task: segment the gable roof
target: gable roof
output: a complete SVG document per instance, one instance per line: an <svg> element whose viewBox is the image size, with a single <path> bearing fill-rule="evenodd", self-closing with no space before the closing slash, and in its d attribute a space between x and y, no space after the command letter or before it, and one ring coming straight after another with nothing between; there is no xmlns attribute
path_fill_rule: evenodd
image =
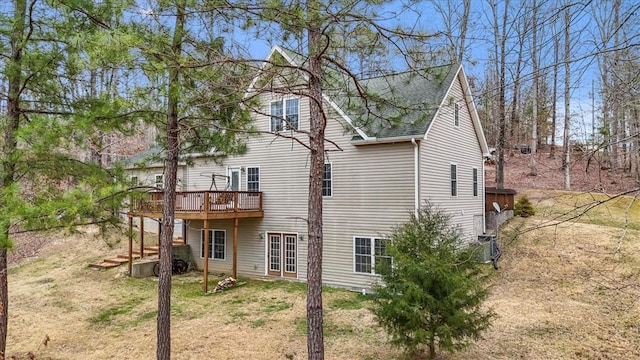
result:
<svg viewBox="0 0 640 360"><path fill-rule="evenodd" d="M408 141L412 139L426 139L429 130L440 109L445 103L447 94L457 79L461 81L464 97L471 114L471 118L482 152L488 156L488 147L464 71L461 64L454 63L434 67L362 79L358 79L357 84L353 79L327 67L325 70L323 98L331 107L354 131L353 141L360 143L387 141ZM253 92L263 71L271 63L270 59L277 53L292 67L301 67L306 61L306 57L276 45L272 48L260 67L260 71L252 80L246 91L247 96ZM156 159L163 149L154 147L130 157L125 162L125 167L136 167L137 163ZM301 72L304 79L308 81L308 74ZM362 92L367 93L367 97L358 96ZM209 153L200 155L213 155Z"/></svg>
<svg viewBox="0 0 640 360"><path fill-rule="evenodd" d="M275 54L279 54L293 67L301 67L307 59L305 57L290 50L286 50L276 45L274 45L267 56L265 61L261 64L260 71L253 79L246 92L248 94L254 90L258 80L262 74L262 72L270 62L269 61ZM323 98L354 130L361 138L366 139L371 138L361 129L355 125L355 123L328 94L323 92ZM307 73L302 73L302 75L307 82L309 79Z"/></svg>
<svg viewBox="0 0 640 360"><path fill-rule="evenodd" d="M355 82L353 78L344 75L328 67L324 67L324 88L323 97L356 131L356 139L370 140L395 137L424 135L450 87L461 64L448 64L429 68L360 79ZM291 65L296 67L304 65L307 57L292 51L275 45L267 58L268 60L275 52L283 56ZM358 94L363 91L372 97L368 101Z"/></svg>
<svg viewBox="0 0 640 360"><path fill-rule="evenodd" d="M464 98L470 112L474 129L483 154L488 155L488 146L463 67L459 62L419 70L415 70L375 77L359 79L357 85L353 79L325 66L325 90L322 98L356 131L353 140L367 142L397 139L426 138L429 130L440 109L447 101L446 97L457 78L461 81ZM306 61L306 57L276 45L271 50L266 59L270 59L275 53L279 54L293 67L302 66ZM362 90L380 100L366 102L359 94ZM252 89L259 76L256 77L248 90ZM308 80L308 76L303 72L304 78ZM264 61L263 68L268 63Z"/></svg>
<svg viewBox="0 0 640 360"><path fill-rule="evenodd" d="M349 108L352 115L363 127L368 135L378 139L411 136L421 136L425 134L436 114L455 77L460 64L450 64L421 70L416 70L359 80L360 86L376 100L366 100L359 96L344 96L342 107ZM350 86L355 89L355 83Z"/></svg>

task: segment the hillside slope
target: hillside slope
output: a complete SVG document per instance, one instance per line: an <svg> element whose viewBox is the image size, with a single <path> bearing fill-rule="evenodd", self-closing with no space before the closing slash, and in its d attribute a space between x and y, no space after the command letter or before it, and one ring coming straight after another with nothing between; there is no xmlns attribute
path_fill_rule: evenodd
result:
<svg viewBox="0 0 640 360"><path fill-rule="evenodd" d="M564 172L562 165L561 150L556 150L556 155L553 159L549 157L549 147L541 149L536 155L538 176L530 176L530 155L514 151L508 151L505 155L505 187L518 190L527 189L564 189ZM640 189L640 184L628 172L613 172L602 169L597 159L584 152L573 152L571 160L571 190L585 192L603 192L609 194L615 194L634 189ZM485 175L487 186L495 186L495 164L487 164L485 168Z"/></svg>

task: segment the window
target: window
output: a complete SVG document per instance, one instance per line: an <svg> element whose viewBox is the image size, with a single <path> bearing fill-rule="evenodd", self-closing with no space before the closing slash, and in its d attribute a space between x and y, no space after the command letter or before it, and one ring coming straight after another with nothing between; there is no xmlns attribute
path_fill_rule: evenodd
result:
<svg viewBox="0 0 640 360"><path fill-rule="evenodd" d="M386 249L387 239L383 239L367 237L354 237L354 271L357 273L375 274L376 266L389 267L391 266L391 257L386 254Z"/></svg>
<svg viewBox="0 0 640 360"><path fill-rule="evenodd" d="M454 126L458 127L459 125L459 106L456 102L454 108Z"/></svg>
<svg viewBox="0 0 640 360"><path fill-rule="evenodd" d="M226 230L209 230L209 242L208 246L209 254L209 259L224 260L226 259ZM204 228L201 232L201 247L200 257L204 259Z"/></svg>
<svg viewBox="0 0 640 360"><path fill-rule="evenodd" d="M130 177L130 186L134 187L139 185L139 180L138 176L134 175Z"/></svg>
<svg viewBox="0 0 640 360"><path fill-rule="evenodd" d="M271 102L271 112L270 110L271 117L271 121L270 132L276 132L282 130L283 112L283 106L282 101Z"/></svg>
<svg viewBox="0 0 640 360"><path fill-rule="evenodd" d="M163 174L156 174L154 177L154 186L161 189L163 188L164 181L164 177Z"/></svg>
<svg viewBox="0 0 640 360"><path fill-rule="evenodd" d="M451 188L451 196L457 196L457 165L455 164L451 164L450 172L451 172L450 176Z"/></svg>
<svg viewBox="0 0 640 360"><path fill-rule="evenodd" d="M477 168L473 168L472 174L473 184L473 196L476 197L478 196L478 170Z"/></svg>
<svg viewBox="0 0 640 360"><path fill-rule="evenodd" d="M322 195L324 196L328 196L328 197L332 196L332 165L331 163L327 163L325 164L324 165L323 177L322 188Z"/></svg>
<svg viewBox="0 0 640 360"><path fill-rule="evenodd" d="M277 101L271 102L270 115L271 113L270 128L270 132L277 132L282 130L293 129L297 130L299 126L299 99L288 99L283 101Z"/></svg>
<svg viewBox="0 0 640 360"><path fill-rule="evenodd" d="M246 169L247 183L247 191L253 192L257 192L260 191L260 169L257 167L247 167Z"/></svg>

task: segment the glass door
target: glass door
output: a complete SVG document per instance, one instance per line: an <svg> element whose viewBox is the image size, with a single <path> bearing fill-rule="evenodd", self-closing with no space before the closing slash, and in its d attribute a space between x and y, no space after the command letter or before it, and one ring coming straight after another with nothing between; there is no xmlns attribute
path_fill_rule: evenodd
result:
<svg viewBox="0 0 640 360"><path fill-rule="evenodd" d="M295 234L267 233L267 243L268 274L274 276L282 276L286 277L297 278L297 235Z"/></svg>

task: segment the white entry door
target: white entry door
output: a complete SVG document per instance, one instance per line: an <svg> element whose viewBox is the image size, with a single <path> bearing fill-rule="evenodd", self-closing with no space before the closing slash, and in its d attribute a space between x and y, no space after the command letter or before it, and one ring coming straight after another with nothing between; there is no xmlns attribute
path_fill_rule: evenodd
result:
<svg viewBox="0 0 640 360"><path fill-rule="evenodd" d="M227 190L232 191L240 191L240 172L241 174L240 168L229 168L229 179L228 183Z"/></svg>

